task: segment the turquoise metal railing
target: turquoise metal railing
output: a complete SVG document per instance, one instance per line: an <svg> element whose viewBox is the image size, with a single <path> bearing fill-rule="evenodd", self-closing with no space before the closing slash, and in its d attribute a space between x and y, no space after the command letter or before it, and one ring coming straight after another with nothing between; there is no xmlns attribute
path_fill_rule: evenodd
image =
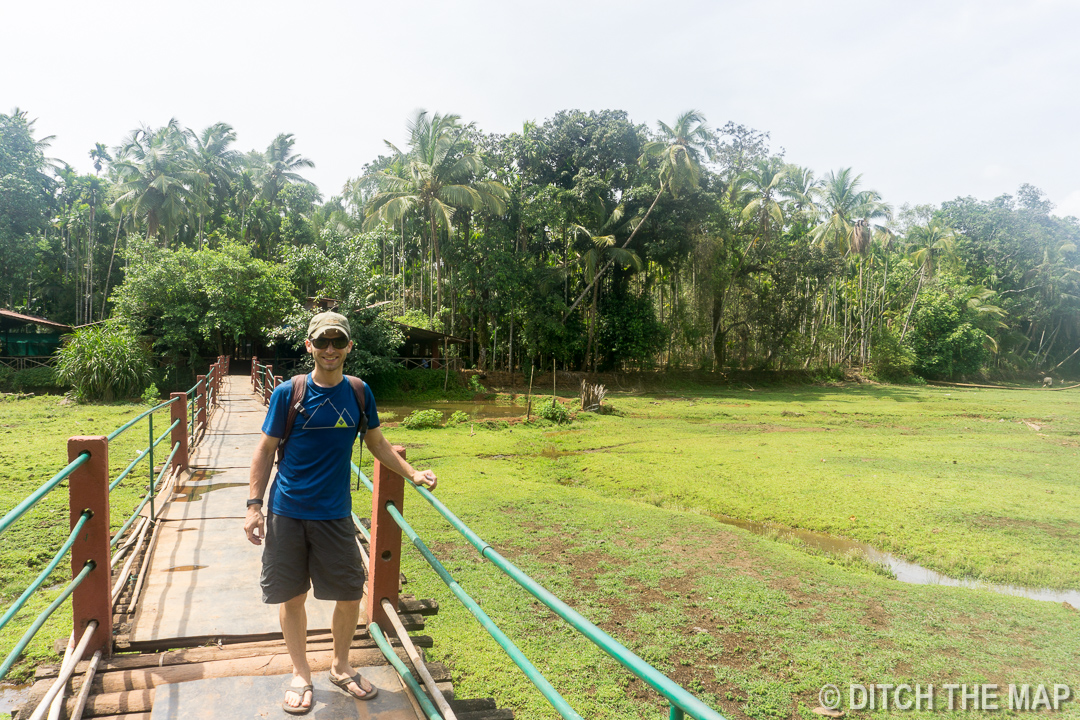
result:
<svg viewBox="0 0 1080 720"><path fill-rule="evenodd" d="M134 468L140 461L147 457L152 457L152 450L165 439L166 436L170 434L173 428L176 427L179 421L174 421L164 433L155 439L152 438L149 446L140 451L136 458L125 468L109 486L110 492L116 488L120 483ZM152 433L152 418L151 420L151 435Z"/></svg>
<svg viewBox="0 0 1080 720"><path fill-rule="evenodd" d="M40 587L56 568L60 562L68 553L78 535L92 515L91 511L84 511L70 533L68 538L47 566L27 588L22 594L0 619L0 630L4 627L17 612L22 609L29 597Z"/></svg>
<svg viewBox="0 0 1080 720"><path fill-rule="evenodd" d="M0 522L0 533L4 532L17 520L79 467L89 459L89 453L83 453L45 483L6 514Z"/></svg>
<svg viewBox="0 0 1080 720"><path fill-rule="evenodd" d="M699 720L724 720L723 716L709 707L569 606L503 557L452 513L447 507L425 488L408 483L471 544L480 554L582 634L667 699L672 705L671 717L678 717L684 712Z"/></svg>
<svg viewBox="0 0 1080 720"><path fill-rule="evenodd" d="M114 547L126 531L134 522L148 502L150 502L154 496L155 483L151 482L150 489L141 502L135 509L133 513L115 534L110 542L110 546ZM174 457L180 446L179 441L173 445L172 451L163 465L161 470L157 477L157 484L160 484L161 479L170 468ZM174 421L173 426L177 425L179 421Z"/></svg>
<svg viewBox="0 0 1080 720"><path fill-rule="evenodd" d="M65 589L37 618L10 652L0 667L0 679L4 678L19 656L47 620L63 602L67 599L89 574L95 568L95 564L91 561L84 566L82 570Z"/></svg>
<svg viewBox="0 0 1080 720"><path fill-rule="evenodd" d="M479 622L484 629L503 649L511 659L557 711L568 720L582 720L581 716L576 712L538 670L454 579L441 563L431 552L394 506L390 504L386 507L395 521L443 582ZM353 471L368 488L373 493L373 484L355 464L352 464ZM357 521L354 515L354 523L363 531L370 543L370 535Z"/></svg>
<svg viewBox="0 0 1080 720"><path fill-rule="evenodd" d="M412 692L414 697L418 700L428 720L442 720L440 715L427 696L422 690L412 673L396 654L377 623L373 622L368 624L368 632L383 653L406 683Z"/></svg>
<svg viewBox="0 0 1080 720"><path fill-rule="evenodd" d="M173 398L141 413L114 430L105 437L108 443L133 427L145 417L148 421L148 446L139 452L136 457L107 487L111 494L143 459L149 459L149 490L129 518L113 536L109 546L115 546L149 502L151 522L155 518L154 503L156 488L172 464L181 444L176 442L156 478L154 472L154 450L180 423L179 419L173 421L163 434L155 438L153 430L153 414L175 403L180 398ZM71 549L76 538L92 515L88 510L80 516L64 544L46 567L0 618L0 628L5 627L25 605L33 593L37 592ZM83 452L60 471L8 512L0 521L0 534L5 531L90 458L90 452ZM44 623L73 592L94 567L91 561L83 569L27 630L0 667L0 680L4 677ZM205 397L206 416L203 423L208 422L214 396L214 387L224 369L223 358L219 358L206 378L200 380L185 394L190 399L191 431L194 438L196 402Z"/></svg>
<svg viewBox="0 0 1080 720"><path fill-rule="evenodd" d="M139 421L157 411L173 404L177 400L174 398L153 407L145 411L127 422L106 436L110 442L133 426Z"/></svg>
<svg viewBox="0 0 1080 720"><path fill-rule="evenodd" d="M410 484L460 533L487 559L587 638L636 675L669 701L669 720L682 720L685 713L698 720L725 720L722 716L567 605L503 557L467 526L425 488ZM549 703L564 718L581 718L544 677L465 592L438 560L393 504L387 503L386 510L436 573L541 692ZM373 484L354 463L352 471L374 493ZM370 535L353 516L357 526L370 542Z"/></svg>

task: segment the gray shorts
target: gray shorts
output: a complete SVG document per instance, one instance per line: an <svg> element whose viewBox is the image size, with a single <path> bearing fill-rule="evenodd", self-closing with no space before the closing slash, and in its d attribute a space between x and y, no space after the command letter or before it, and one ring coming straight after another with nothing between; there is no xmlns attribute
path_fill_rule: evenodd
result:
<svg viewBox="0 0 1080 720"><path fill-rule="evenodd" d="M365 574L356 540L356 530L351 518L331 520L300 520L268 512L266 518L266 533L262 558L261 584L264 604L278 604L305 593L313 586L315 597L320 600L339 601L356 601L362 598L365 582Z"/></svg>

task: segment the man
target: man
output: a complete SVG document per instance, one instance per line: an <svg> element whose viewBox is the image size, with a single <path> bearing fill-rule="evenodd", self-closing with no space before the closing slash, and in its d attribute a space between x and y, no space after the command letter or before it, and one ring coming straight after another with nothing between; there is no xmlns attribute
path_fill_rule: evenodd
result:
<svg viewBox="0 0 1080 720"><path fill-rule="evenodd" d="M353 347L348 319L338 313L326 312L315 315L309 324L305 348L313 356L315 368L308 378L302 407L289 434L263 517L263 498L280 440L284 436L292 385L286 382L274 390L250 471L250 494L245 525L248 540L257 545L264 544L261 584L264 602L278 604L282 632L295 671L282 708L292 715L309 713L313 702L311 671L306 654L307 619L305 605L308 589L313 586L316 598L336 601L332 622L333 660L330 669L330 681L357 699L371 699L377 690L349 665L348 654L358 621L365 580L351 516L350 461L361 413L354 391L343 373L344 361ZM373 456L389 469L419 485L434 489L438 480L431 470L417 471L395 453L381 432L373 394L365 384L365 408L368 418L367 445Z"/></svg>

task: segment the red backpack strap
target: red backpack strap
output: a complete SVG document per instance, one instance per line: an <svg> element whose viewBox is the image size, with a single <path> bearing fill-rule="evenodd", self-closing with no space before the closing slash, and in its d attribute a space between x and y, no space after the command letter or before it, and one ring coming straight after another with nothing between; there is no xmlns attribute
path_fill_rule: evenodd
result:
<svg viewBox="0 0 1080 720"><path fill-rule="evenodd" d="M279 465L284 455L284 446L292 431L297 416L301 410L307 384L307 373L291 377L291 388L290 397L283 435L278 444L277 455L277 461Z"/></svg>
<svg viewBox="0 0 1080 720"><path fill-rule="evenodd" d="M362 440L368 429L368 417L366 413L366 392L365 383L358 377L346 375L346 377L352 389L357 401L360 412L360 417L357 424L357 436Z"/></svg>

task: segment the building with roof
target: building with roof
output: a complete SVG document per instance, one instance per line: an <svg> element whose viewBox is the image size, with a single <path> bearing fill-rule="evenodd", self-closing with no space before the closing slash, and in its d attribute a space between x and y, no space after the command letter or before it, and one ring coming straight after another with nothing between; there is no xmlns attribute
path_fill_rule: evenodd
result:
<svg viewBox="0 0 1080 720"><path fill-rule="evenodd" d="M0 309L0 363L17 371L31 367L52 365L54 353L60 344L63 335L74 330L71 326L36 316Z"/></svg>

